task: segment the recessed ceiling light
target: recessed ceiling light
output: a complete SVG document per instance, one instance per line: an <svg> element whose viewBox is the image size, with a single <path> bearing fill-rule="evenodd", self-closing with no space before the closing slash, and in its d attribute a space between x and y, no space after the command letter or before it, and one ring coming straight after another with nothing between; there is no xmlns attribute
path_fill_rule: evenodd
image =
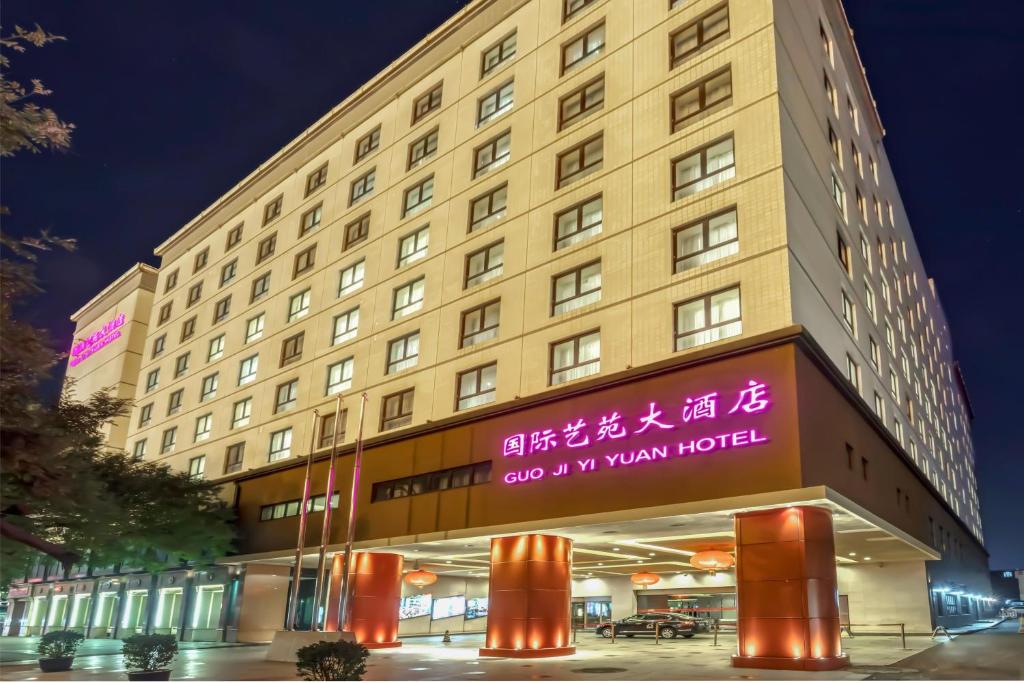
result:
<svg viewBox="0 0 1024 683"><path fill-rule="evenodd" d="M446 564L452 564L452 560L446 560Z"/></svg>
<svg viewBox="0 0 1024 683"><path fill-rule="evenodd" d="M655 553L650 551L649 556L654 557L655 555Z"/></svg>
<svg viewBox="0 0 1024 683"><path fill-rule="evenodd" d="M618 547L613 547L612 550L614 551L618 551L621 549Z"/></svg>
<svg viewBox="0 0 1024 683"><path fill-rule="evenodd" d="M598 566L604 566L604 563L599 561Z"/></svg>
<svg viewBox="0 0 1024 683"><path fill-rule="evenodd" d="M636 562L637 564L641 564L644 562L641 560L637 560Z"/></svg>
<svg viewBox="0 0 1024 683"><path fill-rule="evenodd" d="M852 557L856 556L856 552L852 552L848 553L849 556Z"/></svg>
<svg viewBox="0 0 1024 683"><path fill-rule="evenodd" d="M869 556L865 556L863 559L867 561L870 561L872 558Z"/></svg>

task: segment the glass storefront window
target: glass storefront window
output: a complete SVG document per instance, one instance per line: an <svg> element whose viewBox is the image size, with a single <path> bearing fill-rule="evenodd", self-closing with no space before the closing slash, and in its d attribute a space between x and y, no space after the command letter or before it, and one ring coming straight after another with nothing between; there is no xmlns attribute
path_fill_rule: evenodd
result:
<svg viewBox="0 0 1024 683"><path fill-rule="evenodd" d="M196 600L192 614L192 629L218 629L220 625L220 616L223 603L224 585L211 585L196 587Z"/></svg>

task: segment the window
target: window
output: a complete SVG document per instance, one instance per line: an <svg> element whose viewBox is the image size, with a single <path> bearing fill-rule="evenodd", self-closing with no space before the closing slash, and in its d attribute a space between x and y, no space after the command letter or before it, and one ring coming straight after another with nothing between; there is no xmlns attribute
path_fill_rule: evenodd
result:
<svg viewBox="0 0 1024 683"><path fill-rule="evenodd" d="M341 419L336 425L335 421L336 413L331 413L326 415L322 415L319 419L319 425L318 448L326 448L332 446L335 440L335 429L337 425L337 439L340 444L345 438L345 425L347 421L347 410L341 410Z"/></svg>
<svg viewBox="0 0 1024 683"><path fill-rule="evenodd" d="M250 422L252 411L252 400L250 396L234 403L232 411L232 421L231 425L232 429L247 426Z"/></svg>
<svg viewBox="0 0 1024 683"><path fill-rule="evenodd" d="M158 324L162 324L166 322L170 319L172 311L172 302L169 302L161 306L158 316Z"/></svg>
<svg viewBox="0 0 1024 683"><path fill-rule="evenodd" d="M236 246L241 242L243 229L243 224L240 224L229 230L226 241L225 249L228 250Z"/></svg>
<svg viewBox="0 0 1024 683"><path fill-rule="evenodd" d="M561 74L564 74L573 68L595 57L600 54L605 44L605 26L603 22L591 28L561 47Z"/></svg>
<svg viewBox="0 0 1024 683"><path fill-rule="evenodd" d="M202 292L202 287L203 283L199 282L191 287L188 292L187 299L187 306L191 306L198 302L201 298Z"/></svg>
<svg viewBox="0 0 1024 683"><path fill-rule="evenodd" d="M571 18L590 5L597 1L595 0L563 0L563 23Z"/></svg>
<svg viewBox="0 0 1024 683"><path fill-rule="evenodd" d="M237 258L222 266L220 277L220 286L222 287L235 279L237 272Z"/></svg>
<svg viewBox="0 0 1024 683"><path fill-rule="evenodd" d="M424 258L427 254L429 239L429 226L424 226L403 237L399 241L397 263L398 267L403 267Z"/></svg>
<svg viewBox="0 0 1024 683"><path fill-rule="evenodd" d="M585 240L590 237L601 233L603 226L603 201L600 195L560 211L555 215L554 230L554 247L556 251Z"/></svg>
<svg viewBox="0 0 1024 683"><path fill-rule="evenodd" d="M299 238L303 237L319 227L322 221L322 213L323 209L322 204L318 204L303 214L300 221L300 225Z"/></svg>
<svg viewBox="0 0 1024 683"><path fill-rule="evenodd" d="M826 71L823 78L825 93L831 109L833 113L838 117L838 100L836 90L828 76Z"/></svg>
<svg viewBox="0 0 1024 683"><path fill-rule="evenodd" d="M479 99L477 107L477 127L480 127L511 109L514 103L514 81L509 81Z"/></svg>
<svg viewBox="0 0 1024 683"><path fill-rule="evenodd" d="M704 116L718 107L727 106L732 101L731 67L726 67L701 81L673 95L671 99L672 132L675 132Z"/></svg>
<svg viewBox="0 0 1024 683"><path fill-rule="evenodd" d="M408 425L412 420L414 389L409 389L402 392L386 396L382 400L382 410L380 432Z"/></svg>
<svg viewBox="0 0 1024 683"><path fill-rule="evenodd" d="M831 177L831 189L832 197L841 214L845 217L846 211L845 194L845 190L834 169L832 170Z"/></svg>
<svg viewBox="0 0 1024 683"><path fill-rule="evenodd" d="M325 395L331 395L351 388L354 366L354 359L351 357L330 365L327 369L327 382Z"/></svg>
<svg viewBox="0 0 1024 683"><path fill-rule="evenodd" d="M184 342L189 339L195 334L196 318L195 316L183 321L180 341Z"/></svg>
<svg viewBox="0 0 1024 683"><path fill-rule="evenodd" d="M466 262L464 288L468 288L500 276L503 272L504 245L503 240L482 248L467 255Z"/></svg>
<svg viewBox="0 0 1024 683"><path fill-rule="evenodd" d="M244 442L228 445L225 456L225 466L224 470L225 474L236 472L242 469L244 458Z"/></svg>
<svg viewBox="0 0 1024 683"><path fill-rule="evenodd" d="M820 38L822 43L823 51L830 65L834 65L834 58L832 42L825 29L823 23L819 20L819 28Z"/></svg>
<svg viewBox="0 0 1024 683"><path fill-rule="evenodd" d="M440 108L442 101L442 91L443 83L440 83L414 101L413 108L412 123L414 124L421 120L432 112Z"/></svg>
<svg viewBox="0 0 1024 683"><path fill-rule="evenodd" d="M283 196L278 196L273 200L266 204L264 208L263 221L264 226L268 224L281 215L283 203Z"/></svg>
<svg viewBox="0 0 1024 683"><path fill-rule="evenodd" d="M167 415L169 416L177 413L181 410L183 402L183 397L184 389L177 389L169 395L168 402Z"/></svg>
<svg viewBox="0 0 1024 683"><path fill-rule="evenodd" d="M579 267L571 271L552 277L552 306L551 315L558 315L584 306L599 301L601 297L601 261L596 261Z"/></svg>
<svg viewBox="0 0 1024 683"><path fill-rule="evenodd" d="M717 260L738 253L738 222L736 208L731 208L721 212L705 217L693 223L682 226L673 230L674 260L674 272L679 273Z"/></svg>
<svg viewBox="0 0 1024 683"><path fill-rule="evenodd" d="M864 177L861 154L855 142L851 141L851 157L855 170L860 178Z"/></svg>
<svg viewBox="0 0 1024 683"><path fill-rule="evenodd" d="M194 442L199 442L209 439L212 429L212 414L205 414L196 419Z"/></svg>
<svg viewBox="0 0 1024 683"><path fill-rule="evenodd" d="M151 357L152 359L160 355L165 350L166 340L166 335L162 334L155 339L152 346Z"/></svg>
<svg viewBox="0 0 1024 683"><path fill-rule="evenodd" d="M864 225L868 223L868 212L865 199L859 187L855 187L855 201L858 213Z"/></svg>
<svg viewBox="0 0 1024 683"><path fill-rule="evenodd" d="M871 252L869 244L863 232L861 232L859 236L860 253L868 271L871 271L872 267Z"/></svg>
<svg viewBox="0 0 1024 683"><path fill-rule="evenodd" d="M403 218L423 210L427 208L431 205L434 191L434 176L430 175L415 185L405 190L403 198L403 207L402 214Z"/></svg>
<svg viewBox="0 0 1024 683"><path fill-rule="evenodd" d="M846 354L846 376L848 380L857 391L859 395L860 392L860 368L850 355Z"/></svg>
<svg viewBox="0 0 1024 683"><path fill-rule="evenodd" d="M425 473L403 478L373 483L370 502L380 502L415 495L458 488L490 482L492 464L489 460L458 467Z"/></svg>
<svg viewBox="0 0 1024 683"><path fill-rule="evenodd" d="M868 156L869 170L871 175L875 183L878 184L878 168L877 163L873 157L870 155Z"/></svg>
<svg viewBox="0 0 1024 683"><path fill-rule="evenodd" d="M854 304L844 290L841 292L842 314L843 320L849 330L852 334L856 335L856 318Z"/></svg>
<svg viewBox="0 0 1024 683"><path fill-rule="evenodd" d="M292 429L289 427L272 433L270 437L270 443L268 457L269 461L272 462L287 458L291 456Z"/></svg>
<svg viewBox="0 0 1024 683"><path fill-rule="evenodd" d="M277 386L276 390L275 407L274 412L275 414L295 408L297 404L298 378Z"/></svg>
<svg viewBox="0 0 1024 683"><path fill-rule="evenodd" d="M309 174L306 179L305 192L305 197L309 196L318 189L326 184L327 180L328 163L324 164Z"/></svg>
<svg viewBox="0 0 1024 683"><path fill-rule="evenodd" d="M359 318L359 308L357 307L338 315L334 317L332 341L332 345L336 345L352 339L356 337L358 332Z"/></svg>
<svg viewBox="0 0 1024 683"><path fill-rule="evenodd" d="M878 345L874 338L869 335L869 354L871 363L877 372L880 367L880 354Z"/></svg>
<svg viewBox="0 0 1024 683"><path fill-rule="evenodd" d="M833 127L831 121L827 121L827 129L830 146L840 168L843 168L843 160L840 140Z"/></svg>
<svg viewBox="0 0 1024 683"><path fill-rule="evenodd" d="M884 403L882 397L876 392L874 392L874 409L877 416L884 422Z"/></svg>
<svg viewBox="0 0 1024 683"><path fill-rule="evenodd" d="M256 262L257 265L269 258L274 254L276 247L276 232L258 243L258 248Z"/></svg>
<svg viewBox="0 0 1024 683"><path fill-rule="evenodd" d="M894 352L894 337L893 332L891 327L887 321L883 322L886 344L890 352Z"/></svg>
<svg viewBox="0 0 1024 683"><path fill-rule="evenodd" d="M438 147L438 138L439 132L438 127L434 129L414 141L409 145L407 166L407 170L411 170L432 158L436 154Z"/></svg>
<svg viewBox="0 0 1024 683"><path fill-rule="evenodd" d="M357 163L379 147L380 141L380 127L379 125L356 141L355 156L354 162Z"/></svg>
<svg viewBox="0 0 1024 683"><path fill-rule="evenodd" d="M388 347L386 374L393 374L415 366L418 362L419 342L419 330L390 341Z"/></svg>
<svg viewBox="0 0 1024 683"><path fill-rule="evenodd" d="M704 14L675 32L670 36L671 54L671 64L674 69L690 57L704 49L728 37L730 27L729 22L728 5L724 3L718 7Z"/></svg>
<svg viewBox="0 0 1024 683"><path fill-rule="evenodd" d="M605 89L604 74L566 95L559 100L559 130L563 130L602 108L605 100Z"/></svg>
<svg viewBox="0 0 1024 683"><path fill-rule="evenodd" d="M837 230L837 255L844 272L845 272L848 277L852 277L852 261L849 247L841 232Z"/></svg>
<svg viewBox="0 0 1024 683"><path fill-rule="evenodd" d="M310 309L310 302L311 290L307 289L292 296L289 299L287 322L292 322L307 315Z"/></svg>
<svg viewBox="0 0 1024 683"><path fill-rule="evenodd" d="M245 343L247 344L262 337L262 335L264 328L265 314L262 313L247 320L246 324Z"/></svg>
<svg viewBox="0 0 1024 683"><path fill-rule="evenodd" d="M460 340L460 349L498 337L500 318L500 300L495 300L480 305L465 311L461 314L460 329L461 333Z"/></svg>
<svg viewBox="0 0 1024 683"><path fill-rule="evenodd" d="M551 344L550 349L550 385L556 385L598 373L600 369L600 332L595 330L575 337Z"/></svg>
<svg viewBox="0 0 1024 683"><path fill-rule="evenodd" d="M265 296L270 290L270 280L271 274L269 271L253 280L251 288L250 304Z"/></svg>
<svg viewBox="0 0 1024 683"><path fill-rule="evenodd" d="M287 338L282 342L282 346L280 366L283 366L300 359L303 351L304 337L304 332L299 333Z"/></svg>
<svg viewBox="0 0 1024 683"><path fill-rule="evenodd" d="M159 368L152 370L147 374L146 385L146 392L150 392L157 388L159 381L159 375L160 371Z"/></svg>
<svg viewBox="0 0 1024 683"><path fill-rule="evenodd" d="M407 315L409 315L421 309L423 304L425 284L425 277L421 277L413 281L405 284L394 289L393 293L392 312L392 320L396 320Z"/></svg>
<svg viewBox="0 0 1024 683"><path fill-rule="evenodd" d="M208 264L209 248L205 248L197 253L194 259L194 264L193 273L197 272Z"/></svg>
<svg viewBox="0 0 1024 683"><path fill-rule="evenodd" d="M357 290L362 286L364 279L364 261L360 260L354 264L345 268L340 271L339 292L339 296L350 293Z"/></svg>
<svg viewBox="0 0 1024 683"><path fill-rule="evenodd" d="M858 111L853 103L852 99L848 93L847 95L846 103L847 105L847 112L855 131L858 133L860 132L859 117Z"/></svg>
<svg viewBox="0 0 1024 683"><path fill-rule="evenodd" d="M601 168L603 160L603 133L559 154L557 158L556 169L556 187L561 188Z"/></svg>
<svg viewBox="0 0 1024 683"><path fill-rule="evenodd" d="M186 352L176 358L175 365L174 378L178 378L187 372L190 364L190 353Z"/></svg>
<svg viewBox="0 0 1024 683"><path fill-rule="evenodd" d="M350 201L349 205L351 206L373 191L375 180L375 168L370 170L352 182L350 192Z"/></svg>
<svg viewBox="0 0 1024 683"><path fill-rule="evenodd" d="M343 251L348 249L366 240L368 236L370 221L370 214L368 213L348 224L345 228L345 234L343 247Z"/></svg>
<svg viewBox="0 0 1024 683"><path fill-rule="evenodd" d="M474 150L474 165L473 178L478 177L505 164L510 159L511 131L507 130Z"/></svg>
<svg viewBox="0 0 1024 683"><path fill-rule="evenodd" d="M507 213L507 200L508 188L506 183L471 201L470 206L470 220L469 233L489 226L505 217Z"/></svg>
<svg viewBox="0 0 1024 683"><path fill-rule="evenodd" d="M294 261L293 272L293 279L310 270L314 267L316 254L317 245L315 244L310 247L296 254Z"/></svg>
<svg viewBox="0 0 1024 683"><path fill-rule="evenodd" d="M490 364L459 373L457 377L457 410L463 410L494 402L496 391L496 379L497 363Z"/></svg>
<svg viewBox="0 0 1024 683"><path fill-rule="evenodd" d="M224 298L216 302L213 323L216 324L226 319L230 312L231 295Z"/></svg>
<svg viewBox="0 0 1024 683"><path fill-rule="evenodd" d="M299 515L301 504L300 499L261 506L260 511L260 521L269 521ZM309 497L307 506L308 512L322 512L325 508L325 494L321 494ZM339 492L335 491L331 497L330 504L332 509L338 509L340 500Z"/></svg>
<svg viewBox="0 0 1024 683"><path fill-rule="evenodd" d="M214 374L204 377L202 381L200 401L205 401L214 398L218 389L219 379L218 373L214 373Z"/></svg>
<svg viewBox="0 0 1024 683"><path fill-rule="evenodd" d="M170 291L177 285L179 272L177 269L176 269L167 275L165 282L164 292L166 293Z"/></svg>
<svg viewBox="0 0 1024 683"><path fill-rule="evenodd" d="M139 440L134 443L132 453L135 458L143 458L146 453L147 439L144 438Z"/></svg>
<svg viewBox="0 0 1024 683"><path fill-rule="evenodd" d="M238 380L238 387L247 384L255 380L257 375L259 357L257 353L240 361Z"/></svg>
<svg viewBox="0 0 1024 683"><path fill-rule="evenodd" d="M499 67L515 57L517 48L517 34L514 30L512 33L490 47L484 50L481 56L481 78L485 77L494 72Z"/></svg>
<svg viewBox="0 0 1024 683"><path fill-rule="evenodd" d="M734 138L730 134L728 138L701 148L672 160L673 190L673 199L677 200L691 195L725 181L735 176Z"/></svg>
<svg viewBox="0 0 1024 683"><path fill-rule="evenodd" d="M876 315L875 296L873 290L870 285L866 276L864 279L864 285L865 307L867 312L874 322L876 319Z"/></svg>
<svg viewBox="0 0 1024 683"><path fill-rule="evenodd" d="M742 334L740 291L738 287L728 289L683 302L675 305L675 351L681 351Z"/></svg>
<svg viewBox="0 0 1024 683"><path fill-rule="evenodd" d="M163 454L173 451L176 445L176 426L163 431L162 436L160 453Z"/></svg>
<svg viewBox="0 0 1024 683"><path fill-rule="evenodd" d="M895 372L890 368L889 375L889 385L890 393L893 399L898 401L899 387L898 382L898 378Z"/></svg>
<svg viewBox="0 0 1024 683"><path fill-rule="evenodd" d="M141 407L139 415L138 425L140 428L148 425L151 421L153 404L149 403Z"/></svg>

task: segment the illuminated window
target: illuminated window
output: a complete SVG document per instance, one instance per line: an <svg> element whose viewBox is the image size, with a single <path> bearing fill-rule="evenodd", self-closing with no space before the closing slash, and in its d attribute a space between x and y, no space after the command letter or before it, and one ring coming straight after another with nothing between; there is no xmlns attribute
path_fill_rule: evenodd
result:
<svg viewBox="0 0 1024 683"><path fill-rule="evenodd" d="M355 157L354 161L357 163L379 147L380 141L380 126L378 126L365 135L358 139L355 148Z"/></svg>
<svg viewBox="0 0 1024 683"><path fill-rule="evenodd" d="M300 227L299 236L300 238L320 227L322 220L323 209L322 204L318 204L303 214L300 220Z"/></svg>
<svg viewBox="0 0 1024 683"><path fill-rule="evenodd" d="M424 298L425 282L424 276L393 289L392 312L392 320L396 320L416 312L422 308Z"/></svg>
<svg viewBox="0 0 1024 683"><path fill-rule="evenodd" d="M510 159L511 139L511 130L507 130L474 150L474 163L473 178L478 177L505 164Z"/></svg>
<svg viewBox="0 0 1024 683"><path fill-rule="evenodd" d="M591 114L602 109L605 99L605 89L604 74L559 99L559 130L562 130L585 118Z"/></svg>
<svg viewBox="0 0 1024 683"><path fill-rule="evenodd" d="M462 312L460 327L461 332L460 341L460 349L498 337L500 318L500 300L494 300Z"/></svg>
<svg viewBox="0 0 1024 683"><path fill-rule="evenodd" d="M298 379L294 379L290 381L277 386L275 397L275 405L274 414L293 409L297 406L298 383Z"/></svg>
<svg viewBox="0 0 1024 683"><path fill-rule="evenodd" d="M327 378L325 395L331 395L348 389L351 387L354 368L354 358L351 357L330 365L327 367Z"/></svg>
<svg viewBox="0 0 1024 683"><path fill-rule="evenodd" d="M259 357L257 353L242 360L239 365L238 386L242 386L255 380L257 375Z"/></svg>
<svg viewBox="0 0 1024 683"><path fill-rule="evenodd" d="M556 187L561 188L592 173L601 169L603 164L603 134L599 134L559 154L556 163Z"/></svg>
<svg viewBox="0 0 1024 683"><path fill-rule="evenodd" d="M341 270L340 273L338 296L348 294L357 290L363 285L364 279L365 264L362 259L356 263Z"/></svg>
<svg viewBox="0 0 1024 683"><path fill-rule="evenodd" d="M674 272L679 273L717 260L738 253L738 224L736 208L732 208L703 218L673 230L674 262Z"/></svg>
<svg viewBox="0 0 1024 683"><path fill-rule="evenodd" d="M262 337L264 327L265 315L262 313L247 320L246 324L245 343L247 344Z"/></svg>
<svg viewBox="0 0 1024 683"><path fill-rule="evenodd" d="M556 385L588 376L600 372L600 332L597 330L550 344L550 368L549 385Z"/></svg>
<svg viewBox="0 0 1024 683"><path fill-rule="evenodd" d="M496 393L496 379L497 363L491 363L458 374L456 379L457 391L457 410L463 410L494 402Z"/></svg>
<svg viewBox="0 0 1024 683"><path fill-rule="evenodd" d="M505 218L507 214L507 202L508 188L506 183L473 200L470 204L470 219L469 232L473 232L487 227Z"/></svg>
<svg viewBox="0 0 1024 683"><path fill-rule="evenodd" d="M429 239L429 226L424 226L403 237L399 241L397 263L398 267L403 267L424 258L427 254Z"/></svg>
<svg viewBox="0 0 1024 683"><path fill-rule="evenodd" d="M437 127L431 131L410 143L408 153L407 170L411 170L416 167L424 163L434 156L435 156L438 148L438 143L439 131Z"/></svg>
<svg viewBox="0 0 1024 683"><path fill-rule="evenodd" d="M727 138L687 153L672 160L673 199L677 200L689 196L732 178L736 175L733 139L731 135Z"/></svg>
<svg viewBox="0 0 1024 683"><path fill-rule="evenodd" d="M291 453L292 433L292 428L289 427L272 433L270 439L268 458L270 462L276 461L290 457Z"/></svg>
<svg viewBox="0 0 1024 683"><path fill-rule="evenodd" d="M740 291L738 287L728 289L675 304L675 350L680 351L742 334Z"/></svg>
<svg viewBox="0 0 1024 683"><path fill-rule="evenodd" d="M673 68L678 66L695 54L729 36L730 25L727 3L722 5L702 15L692 22L672 33L670 37L671 55L671 63Z"/></svg>
<svg viewBox="0 0 1024 683"><path fill-rule="evenodd" d="M602 283L601 268L601 261L596 261L577 267L570 271L552 277L552 302L551 315L559 315L596 302L600 300Z"/></svg>
<svg viewBox="0 0 1024 683"><path fill-rule="evenodd" d="M403 198L402 218L419 212L431 206L434 192L434 176L430 175L415 185L405 190Z"/></svg>
<svg viewBox="0 0 1024 683"><path fill-rule="evenodd" d="M504 241L499 241L478 250L467 255L466 260L464 288L468 288L498 277L503 274L504 254Z"/></svg>
<svg viewBox="0 0 1024 683"><path fill-rule="evenodd" d="M232 421L231 425L232 429L247 426L250 422L252 410L252 399L249 397L234 403L232 411Z"/></svg>
<svg viewBox="0 0 1024 683"><path fill-rule="evenodd" d="M393 374L416 366L418 362L419 342L420 336L418 330L388 342L386 374Z"/></svg>
<svg viewBox="0 0 1024 683"><path fill-rule="evenodd" d="M440 108L442 101L442 90L443 84L438 84L429 91L416 99L413 105L413 110L412 123L414 124L426 117L430 113Z"/></svg>
<svg viewBox="0 0 1024 683"><path fill-rule="evenodd" d="M196 419L194 442L199 442L209 439L212 429L212 414L205 414Z"/></svg>
<svg viewBox="0 0 1024 683"><path fill-rule="evenodd" d="M326 184L327 180L328 163L324 164L309 174L306 179L305 192L305 197L309 196L318 189Z"/></svg>
<svg viewBox="0 0 1024 683"><path fill-rule="evenodd" d="M307 289L292 296L289 299L287 322L292 322L300 318L304 317L309 313L310 307L311 290Z"/></svg>
<svg viewBox="0 0 1024 683"><path fill-rule="evenodd" d="M356 337L358 332L359 318L359 308L357 307L336 316L335 317L333 323L332 345L336 345L352 339Z"/></svg>
<svg viewBox="0 0 1024 683"><path fill-rule="evenodd" d="M484 96L478 101L477 110L477 128L495 119L511 109L514 103L514 81L509 81Z"/></svg>
<svg viewBox="0 0 1024 683"><path fill-rule="evenodd" d="M732 91L731 68L727 67L716 72L697 83L685 88L671 97L671 131L675 132L696 121L718 108L726 106L732 102Z"/></svg>
<svg viewBox="0 0 1024 683"><path fill-rule="evenodd" d="M600 54L605 44L605 25L603 22L589 29L563 46L561 50L561 73L564 74L577 66L591 60Z"/></svg>
<svg viewBox="0 0 1024 683"><path fill-rule="evenodd" d="M513 32L490 47L484 50L481 56L481 78L486 77L498 69L502 65L507 63L515 57L517 49L517 34L514 30Z"/></svg>
<svg viewBox="0 0 1024 683"><path fill-rule="evenodd" d="M349 206L353 205L361 199L373 191L375 182L375 168L370 170L352 182L350 190L350 199Z"/></svg>

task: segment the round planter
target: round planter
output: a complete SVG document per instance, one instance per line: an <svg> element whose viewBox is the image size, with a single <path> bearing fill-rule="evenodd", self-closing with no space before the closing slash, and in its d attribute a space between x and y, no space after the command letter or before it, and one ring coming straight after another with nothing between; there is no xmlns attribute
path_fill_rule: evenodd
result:
<svg viewBox="0 0 1024 683"><path fill-rule="evenodd" d="M73 662L73 656L69 657L47 658L40 658L38 662L41 672L60 672L70 670Z"/></svg>
<svg viewBox="0 0 1024 683"><path fill-rule="evenodd" d="M128 672L128 681L166 681L170 680L171 670L144 671Z"/></svg>

